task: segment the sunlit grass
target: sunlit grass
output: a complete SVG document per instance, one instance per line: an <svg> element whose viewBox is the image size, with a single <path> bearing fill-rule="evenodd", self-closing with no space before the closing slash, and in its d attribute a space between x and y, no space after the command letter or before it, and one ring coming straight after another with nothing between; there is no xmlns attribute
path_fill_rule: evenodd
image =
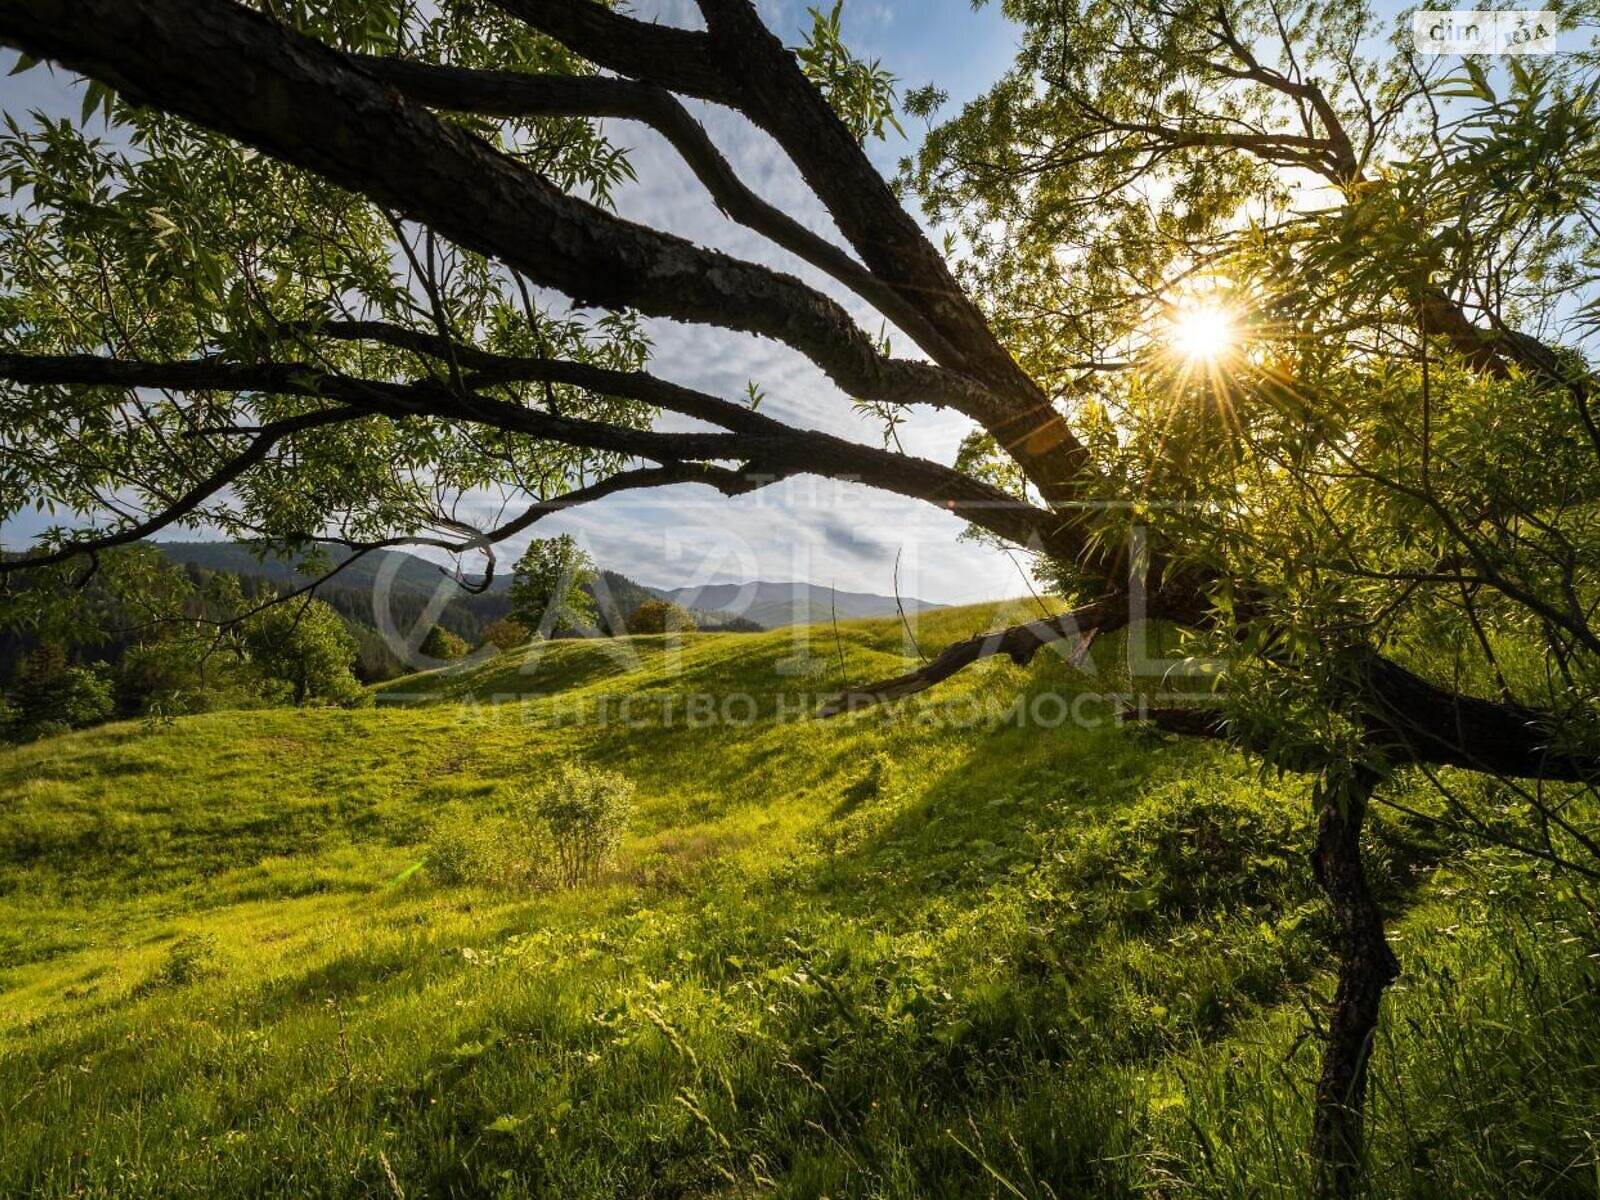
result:
<svg viewBox="0 0 1600 1200"><path fill-rule="evenodd" d="M1324 913L1304 863L1309 815L1298 783L1260 781L1248 764L1215 750L1117 730L951 724L985 702L1097 684L1057 663L983 665L906 708L818 723L799 716L798 699L904 667L913 656L896 621L842 623L800 647L792 631L533 647L468 673L400 680L376 710L213 713L154 730L116 725L0 754L0 1194L113 1196L502 1195L512 1196L1304 1195L1305 1098L1316 1063L1305 1012L1327 994ZM1379 1052L1378 1195L1584 1195L1595 1175L1585 1138L1600 1116L1600 987L1568 909L1531 900L1536 880L1486 859L1416 891L1442 853L1422 829L1379 823L1373 873L1401 919L1396 948L1408 969ZM487 814L568 758L625 771L639 783L638 810L619 865L600 886L547 896L437 883L415 865L432 818L447 804ZM608 696L757 697L749 723L654 720L632 727L593 718ZM950 610L918 618L927 650L1032 610ZM1537 1062L1537 1096L1518 1072ZM1115 680L1111 645L1097 663Z"/></svg>

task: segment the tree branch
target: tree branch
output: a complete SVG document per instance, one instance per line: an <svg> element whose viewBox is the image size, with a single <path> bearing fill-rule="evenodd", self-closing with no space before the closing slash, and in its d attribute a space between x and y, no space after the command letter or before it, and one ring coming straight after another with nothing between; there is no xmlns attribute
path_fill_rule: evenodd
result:
<svg viewBox="0 0 1600 1200"><path fill-rule="evenodd" d="M746 476L767 482L801 473L863 484L930 503L1014 542L1068 555L1076 545L1075 528L1060 516L1019 501L1000 490L934 461L866 446L817 431L797 429L727 401L638 372L623 372L559 360L511 358L462 346L462 365L476 372L463 381L470 387L528 378L567 382L609 394L629 396L729 428L733 432L667 433L623 427L545 412L470 391L462 393L433 378L401 383L344 376L300 364L238 364L211 357L170 363L119 360L90 355L36 356L0 355L0 379L36 383L273 393L341 401L355 409L397 419L420 417L469 422L520 435L667 464L698 460L743 461ZM339 332L389 338L428 354L442 353L444 338L383 323L340 323Z"/></svg>
<svg viewBox="0 0 1600 1200"><path fill-rule="evenodd" d="M465 591L478 595L488 590L493 580L496 561L493 547L551 515L625 491L699 482L716 488L728 496L742 494L771 482L702 463L677 463L661 466L618 472L589 485L531 505L516 517L484 533L466 527L466 537L454 540L414 534L361 542L323 535L310 536L307 540L342 546L362 555L376 550L408 545L433 547L457 555L479 550L487 556L483 579L473 584L457 576L454 581ZM312 589L354 559L348 559L309 586Z"/></svg>
<svg viewBox="0 0 1600 1200"><path fill-rule="evenodd" d="M623 74L676 92L722 103L731 102L731 88L719 65L712 59L710 38L704 33L653 24L619 14L590 0L494 0L501 9L543 31L583 57Z"/></svg>
<svg viewBox="0 0 1600 1200"><path fill-rule="evenodd" d="M1069 504L1079 500L1094 472L1087 452L1046 397L994 336L983 314L956 283L943 257L899 202L850 133L780 41L772 35L748 0L699 0L709 31L694 53L707 53L721 82L709 97L736 108L777 140L872 274L913 306L948 345L955 357L933 356L941 365L979 380L1006 399L982 414L961 409L984 426L1014 456L1048 503ZM619 45L580 23L575 13L604 11L586 0L496 0L504 8L600 66L654 82L666 83L626 40ZM666 84L687 94L707 95L692 88Z"/></svg>
<svg viewBox="0 0 1600 1200"><path fill-rule="evenodd" d="M1501 777L1586 782L1600 778L1600 757L1586 750L1568 751L1555 744L1554 734L1561 720L1553 713L1513 703L1486 700L1443 688L1368 648L1353 653L1351 673L1341 686L1339 698L1351 704L1371 746L1392 763L1456 767ZM1217 707L1184 706L1131 713L1175 734L1239 743L1242 735ZM1272 747L1244 739L1244 748L1271 755Z"/></svg>
<svg viewBox="0 0 1600 1200"><path fill-rule="evenodd" d="M263 425L246 450L228 461L158 513L114 533L67 543L53 551L0 559L0 575L20 570L39 568L137 541L194 512L200 505L235 481L248 469L264 460L269 451L282 439L297 432L358 418L363 414L355 408L341 407L302 415Z"/></svg>
<svg viewBox="0 0 1600 1200"><path fill-rule="evenodd" d="M412 104L368 74L350 57L228 0L79 0L72 21L63 21L56 0L0 0L0 38L38 57L53 59L115 88L131 101L152 104L310 170L437 230L458 244L504 261L534 281L584 302L777 338L807 355L846 391L862 399L952 406L987 426L1004 424L1015 406L968 376L924 363L885 358L838 304L791 277L627 221L565 194L535 173L481 140Z"/></svg>
<svg viewBox="0 0 1600 1200"><path fill-rule="evenodd" d="M849 255L757 195L739 177L703 129L668 90L628 79L543 75L522 72L478 70L375 56L354 56L364 69L415 102L432 108L508 118L557 115L636 120L651 126L674 147L726 216L750 228L841 283L872 304L938 362L957 358L954 350L918 310Z"/></svg>
<svg viewBox="0 0 1600 1200"><path fill-rule="evenodd" d="M1002 654L1019 666L1027 664L1044 646L1059 645L1065 649L1063 656L1071 666L1080 662L1097 636L1123 627L1129 619L1128 596L1119 593L1107 596L1053 618L1037 620L994 633L980 635L952 644L923 666L906 674L838 694L823 703L817 716L826 718L860 710L923 692L977 662Z"/></svg>

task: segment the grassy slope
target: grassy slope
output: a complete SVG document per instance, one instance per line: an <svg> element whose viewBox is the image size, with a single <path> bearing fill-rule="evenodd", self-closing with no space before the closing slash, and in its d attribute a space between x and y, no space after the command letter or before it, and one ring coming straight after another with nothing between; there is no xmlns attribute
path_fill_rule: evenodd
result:
<svg viewBox="0 0 1600 1200"><path fill-rule="evenodd" d="M1300 1146L1315 1052L1301 1002L1325 993L1322 915L1304 866L1305 800L1297 784L1263 784L1232 756L1113 729L959 728L932 719L1086 683L1055 663L977 668L907 708L819 724L797 718L801 696L904 668L896 623L864 621L822 632L805 675L791 631L602 643L562 642L460 674L411 677L385 689L375 710L212 713L156 730L116 725L0 754L0 1195L397 1195L853 1195L1302 1194ZM1490 857L1448 858L1415 830L1383 822L1372 845L1410 975L1394 998L1378 1064L1376 1172L1381 1194L1595 1195L1600 1168L1590 1131L1600 1127L1600 995L1588 932L1533 878ZM432 818L447 804L489 811L568 756L627 771L641 801L618 873L602 887L545 897L438 885L411 867ZM972 633L990 614L955 609L919 618L927 645ZM735 723L700 724L685 695L708 694ZM612 698L632 694L633 728Z"/></svg>

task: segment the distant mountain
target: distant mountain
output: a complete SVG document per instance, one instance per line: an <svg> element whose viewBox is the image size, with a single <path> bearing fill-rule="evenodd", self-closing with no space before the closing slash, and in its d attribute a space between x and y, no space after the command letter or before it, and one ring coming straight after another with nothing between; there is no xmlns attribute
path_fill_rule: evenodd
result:
<svg viewBox="0 0 1600 1200"><path fill-rule="evenodd" d="M224 573L262 577L281 584L301 585L352 556L340 547L327 550L325 564L309 574L301 569L302 559L271 553L261 555L256 547L246 542L157 542L151 543L170 561ZM381 578L387 580L391 592L431 595L445 577L438 565L406 552L377 549L362 556L329 579L329 586L355 591L371 591ZM488 593L508 590L510 582L509 564L502 562Z"/></svg>
<svg viewBox="0 0 1600 1200"><path fill-rule="evenodd" d="M690 609L708 613L742 617L769 628L829 622L836 616L839 620L897 615L898 609L894 596L838 590L804 582L755 581L742 584L716 584L674 589L650 588L654 593ZM900 597L900 605L907 614L944 607L915 597Z"/></svg>
<svg viewBox="0 0 1600 1200"><path fill-rule="evenodd" d="M743 584L714 584L688 588L661 588L638 584L626 576L610 570L600 573L601 608L626 617L642 600L653 596L668 599L692 611L701 628L716 628L737 617L767 629L829 620L894 616L898 612L894 596L845 591L803 582L756 581ZM318 592L333 603L332 591L368 598L381 581L386 581L396 616L411 617L447 578L437 564L402 551L380 550L364 555L334 575ZM257 548L242 542L155 542L155 546L171 561L208 570L267 579L280 586L300 586L313 578L295 557L272 554L258 556ZM460 592L441 615L439 622L475 643L482 625L506 613L511 575L510 562L502 561L490 589L482 595ZM913 597L900 598L907 614L942 606ZM342 549L329 550L325 563L330 567L349 557ZM372 615L352 609L345 615L369 622ZM335 603L342 610L352 605Z"/></svg>

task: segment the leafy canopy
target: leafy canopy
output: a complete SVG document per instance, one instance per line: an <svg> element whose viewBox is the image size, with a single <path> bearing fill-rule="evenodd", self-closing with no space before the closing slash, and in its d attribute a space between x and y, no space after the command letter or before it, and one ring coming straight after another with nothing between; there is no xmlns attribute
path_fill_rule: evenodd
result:
<svg viewBox="0 0 1600 1200"><path fill-rule="evenodd" d="M1104 470L1108 499L1094 535L1107 545L1146 544L1167 575L1203 579L1216 620L1190 634L1196 658L1225 659L1234 727L1294 764L1383 759L1348 704L1365 645L1476 692L1552 710L1564 745L1596 744L1600 538L1594 482L1600 443L1585 347L1600 307L1599 77L1591 54L1505 59L1497 70L1412 53L1408 26L1384 47L1389 21L1363 5L1115 0L1005 0L1023 35L1017 65L992 89L935 128L900 177L955 234L959 271L1021 363L1060 403ZM1021 497L1029 488L992 438L970 438L961 463ZM1194 312L1228 331L1216 353L1195 355L1182 324ZM1046 563L1070 593L1074 571Z"/></svg>

